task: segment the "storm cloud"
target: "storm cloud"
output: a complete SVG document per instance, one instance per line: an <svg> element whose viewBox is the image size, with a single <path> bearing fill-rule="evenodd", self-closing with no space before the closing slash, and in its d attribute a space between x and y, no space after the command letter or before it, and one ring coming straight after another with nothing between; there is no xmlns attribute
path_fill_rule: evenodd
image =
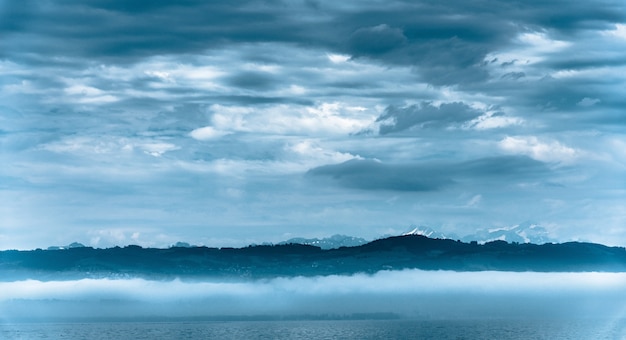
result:
<svg viewBox="0 0 626 340"><path fill-rule="evenodd" d="M461 181L467 180L477 182L480 178L485 185L505 180L509 183L516 179L523 180L545 176L551 170L542 163L523 156L504 156L480 159L458 163L442 163L438 162L417 164L384 164L378 161L353 159L340 164L323 166L312 169L307 173L311 176L321 176L330 178L347 187L369 190L414 191L429 191L440 190Z"/></svg>

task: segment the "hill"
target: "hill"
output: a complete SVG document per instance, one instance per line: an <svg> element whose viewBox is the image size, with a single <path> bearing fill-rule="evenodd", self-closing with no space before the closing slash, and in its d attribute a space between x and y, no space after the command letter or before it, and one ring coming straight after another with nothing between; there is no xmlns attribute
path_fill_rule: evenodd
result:
<svg viewBox="0 0 626 340"><path fill-rule="evenodd" d="M421 269L428 270L576 272L589 271L626 272L626 249L590 243L572 242L557 244L508 243L504 241L495 241L482 244L475 242L468 243L446 239L433 239L420 235L404 235L377 240L359 246L328 249L301 244L262 245L239 248L177 247L162 249L133 246L96 249L89 247L78 247L65 249L20 251L10 250L0 252L0 272L4 281L28 279L53 280L88 278L127 278L170 279L174 278L191 279L218 278L226 279L263 278L286 276L345 275L357 273L373 273L382 270Z"/></svg>

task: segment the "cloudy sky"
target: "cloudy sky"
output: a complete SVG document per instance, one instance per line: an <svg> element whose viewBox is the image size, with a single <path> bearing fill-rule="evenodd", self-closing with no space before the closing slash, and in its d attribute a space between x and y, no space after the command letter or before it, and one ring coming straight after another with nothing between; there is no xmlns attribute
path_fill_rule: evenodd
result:
<svg viewBox="0 0 626 340"><path fill-rule="evenodd" d="M0 1L0 249L44 247L78 242L97 247L120 245L167 246L177 241L216 246L280 240L296 236L321 237L338 233L370 238L407 231L410 225L425 225L462 236L481 228L506 227L529 221L543 225L558 240L585 240L626 246L626 5L622 0L572 1L435 1L204 1L48 0Z"/></svg>

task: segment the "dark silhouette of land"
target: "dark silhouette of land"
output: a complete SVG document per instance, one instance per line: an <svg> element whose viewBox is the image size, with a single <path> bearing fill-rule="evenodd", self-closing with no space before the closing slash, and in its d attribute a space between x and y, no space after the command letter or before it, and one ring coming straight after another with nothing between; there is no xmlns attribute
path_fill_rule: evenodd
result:
<svg viewBox="0 0 626 340"><path fill-rule="evenodd" d="M296 244L272 245L258 245L241 248L177 247L162 249L132 246L97 249L89 247L70 247L66 249L21 251L9 250L0 252L0 280L7 281L26 279L51 280L90 278L203 279L209 278L232 279L254 279L287 276L346 275L358 273L373 273L384 270L418 269L431 270L479 271L583 272L587 271L626 272L626 249L622 247L610 247L598 244L575 242L556 244L523 244L495 241L484 244L468 243L446 239L433 239L417 235L383 238L360 246L324 250L315 246Z"/></svg>

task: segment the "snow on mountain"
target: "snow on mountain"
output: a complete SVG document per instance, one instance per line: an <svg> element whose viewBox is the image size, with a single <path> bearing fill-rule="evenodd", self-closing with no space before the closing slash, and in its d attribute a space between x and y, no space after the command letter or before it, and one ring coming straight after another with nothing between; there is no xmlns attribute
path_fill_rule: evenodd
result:
<svg viewBox="0 0 626 340"><path fill-rule="evenodd" d="M510 243L514 242L521 243L528 243L541 244L558 242L550 237L548 231L543 227L537 224L529 222L525 222L520 224L506 227L486 229L480 229L473 233L460 238L461 241L468 242L475 241L482 244L483 243L499 240L505 241ZM460 239L453 235L447 235L426 226L411 226L411 230L402 234L402 236L411 235L419 235L431 238L440 239Z"/></svg>
<svg viewBox="0 0 626 340"><path fill-rule="evenodd" d="M483 229L476 231L476 233L465 236L461 240L466 242L475 241L480 243L484 243L497 240L501 240L509 242L542 244L556 242L556 240L550 237L548 231L543 227L537 224L529 222L524 223L507 227L487 229Z"/></svg>
<svg viewBox="0 0 626 340"><path fill-rule="evenodd" d="M323 249L333 249L343 247L349 247L358 246L369 242L362 238L336 234L330 237L320 239L316 238L294 238L278 243L279 244L299 244L310 245L319 247Z"/></svg>
<svg viewBox="0 0 626 340"><path fill-rule="evenodd" d="M412 230L408 232L402 234L401 236L415 235L419 235L435 239L447 239L448 237L442 233L435 230L429 227L421 226L412 226Z"/></svg>

